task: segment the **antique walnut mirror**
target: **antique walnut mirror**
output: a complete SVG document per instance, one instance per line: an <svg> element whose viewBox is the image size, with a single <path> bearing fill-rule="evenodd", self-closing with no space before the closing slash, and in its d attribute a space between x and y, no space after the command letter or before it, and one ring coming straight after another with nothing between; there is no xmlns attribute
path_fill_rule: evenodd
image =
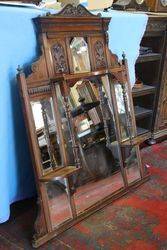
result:
<svg viewBox="0 0 167 250"><path fill-rule="evenodd" d="M87 216L93 213L117 198L127 193L132 187L136 187L148 179L147 169L142 165L139 148L139 144L145 139L137 134L126 62L125 55L121 62L109 51L107 31L110 19L93 15L80 5L76 7L68 4L59 14L42 17L38 17L35 21L40 28L40 37L42 54L39 60L32 65L32 72L27 78L22 69L18 69L18 78L29 139L39 197L39 210L37 219L35 223L35 233L32 246L37 247L59 234Z"/></svg>

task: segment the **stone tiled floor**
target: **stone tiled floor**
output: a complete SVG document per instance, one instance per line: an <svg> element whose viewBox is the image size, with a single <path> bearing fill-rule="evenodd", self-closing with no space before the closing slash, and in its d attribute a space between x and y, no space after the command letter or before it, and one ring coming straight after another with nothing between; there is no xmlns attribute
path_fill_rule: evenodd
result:
<svg viewBox="0 0 167 250"><path fill-rule="evenodd" d="M38 249L59 250L73 249L76 250L159 250L167 250L167 166L167 141L142 150L142 157L145 163L149 164L150 166L151 179L136 190L116 201L65 232L61 235L60 235ZM33 225L37 211L35 199L32 199L16 203L11 208L11 217L9 221L0 225L0 250L32 249L31 242Z"/></svg>

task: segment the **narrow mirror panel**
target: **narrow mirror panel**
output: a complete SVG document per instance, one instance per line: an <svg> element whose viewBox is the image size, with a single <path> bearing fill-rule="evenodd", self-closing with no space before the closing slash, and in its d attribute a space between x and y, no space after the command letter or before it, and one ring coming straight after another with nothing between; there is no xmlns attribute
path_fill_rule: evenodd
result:
<svg viewBox="0 0 167 250"><path fill-rule="evenodd" d="M128 140L134 137L134 129L132 125L132 117L131 112L129 99L128 94L127 87L124 83L124 85L118 84L114 84L114 87L116 99L118 113L119 119L119 124L121 135L121 140L124 141L124 140Z"/></svg>
<svg viewBox="0 0 167 250"><path fill-rule="evenodd" d="M74 37L71 42L70 46L72 55L74 69L74 73L79 73L90 72L91 70L90 61L89 56L88 45L86 41L83 37Z"/></svg>
<svg viewBox="0 0 167 250"><path fill-rule="evenodd" d="M54 180L49 182L45 184L46 186L48 198L49 207L50 215L52 226L53 228L58 227L65 222L71 219L72 219L72 215L69 200L68 202L67 188L67 184L65 180L65 178L56 177Z"/></svg>
<svg viewBox="0 0 167 250"><path fill-rule="evenodd" d="M60 116L60 124L63 138L62 138L66 152L64 162L65 166L70 166L68 165L75 166L75 161L74 157L72 144L71 133L69 123L67 116L66 105L63 99L63 97L61 93L59 85L57 85L56 88L56 93L58 105L57 104ZM71 108L70 106L69 108Z"/></svg>
<svg viewBox="0 0 167 250"><path fill-rule="evenodd" d="M38 142L41 155L41 160L43 168L44 171L54 169L61 166L61 156L60 152L59 141L57 135L56 126L53 109L53 105L52 98L48 98L50 99L45 99L37 101L32 101L31 104L33 115Z"/></svg>
<svg viewBox="0 0 167 250"><path fill-rule="evenodd" d="M127 147L122 149L122 153L123 157L124 165L126 169L126 173L128 182L129 184L140 179L141 179L140 168L141 167L139 163L140 162L137 156L137 148L134 146L127 146Z"/></svg>

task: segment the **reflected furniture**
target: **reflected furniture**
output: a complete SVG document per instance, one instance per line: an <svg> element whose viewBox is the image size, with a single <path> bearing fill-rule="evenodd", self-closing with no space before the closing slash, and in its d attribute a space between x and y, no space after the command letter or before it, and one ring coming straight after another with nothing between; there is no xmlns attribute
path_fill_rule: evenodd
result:
<svg viewBox="0 0 167 250"><path fill-rule="evenodd" d="M94 15L81 5L76 6L68 5L59 13L54 15L48 14L34 20L38 26L42 54L38 61L31 65L31 74L26 76L22 68L18 66L18 73L17 77L20 88L20 92L34 168L38 193L39 210L35 225L35 232L33 240L33 246L38 247L78 222L131 190L146 181L149 177L146 166L142 164L139 147L143 141L143 137L138 136L136 126L126 58L124 54L121 61L109 51L107 30L111 18L103 18L99 15Z"/></svg>
<svg viewBox="0 0 167 250"><path fill-rule="evenodd" d="M156 140L162 138L167 135L167 90L166 92L167 86L167 14L161 14L161 16L155 14L149 16L147 27L145 33L141 42L140 54L137 60L135 67L136 73L136 77L139 81L143 83L143 87L139 88L140 89L133 88L132 92L134 104L135 114L138 133L147 139L149 144L154 144Z"/></svg>

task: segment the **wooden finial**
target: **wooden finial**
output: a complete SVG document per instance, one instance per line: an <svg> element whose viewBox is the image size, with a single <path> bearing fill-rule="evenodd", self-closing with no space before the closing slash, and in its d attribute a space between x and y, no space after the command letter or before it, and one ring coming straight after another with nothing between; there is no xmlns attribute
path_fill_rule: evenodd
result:
<svg viewBox="0 0 167 250"><path fill-rule="evenodd" d="M124 61L126 59L126 55L124 51L123 50L122 57Z"/></svg>
<svg viewBox="0 0 167 250"><path fill-rule="evenodd" d="M23 69L19 64L17 68L18 73L22 73L23 71Z"/></svg>
<svg viewBox="0 0 167 250"><path fill-rule="evenodd" d="M122 57L122 63L124 66L126 59L126 55L124 51L123 50Z"/></svg>

